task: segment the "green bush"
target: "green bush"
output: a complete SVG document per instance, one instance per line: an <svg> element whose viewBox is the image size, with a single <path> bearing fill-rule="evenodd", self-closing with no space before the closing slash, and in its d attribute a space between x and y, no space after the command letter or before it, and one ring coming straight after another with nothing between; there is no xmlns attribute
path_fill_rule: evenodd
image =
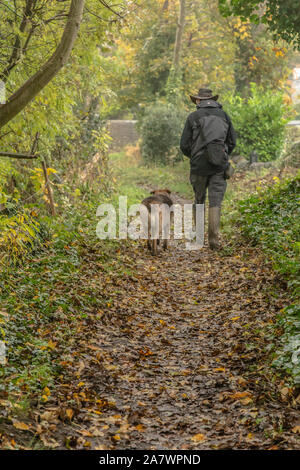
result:
<svg viewBox="0 0 300 470"><path fill-rule="evenodd" d="M283 160L286 166L291 166L296 168L300 168L300 141L298 141L291 144L290 144L285 153Z"/></svg>
<svg viewBox="0 0 300 470"><path fill-rule="evenodd" d="M300 209L299 205L300 199L300 172L296 177L286 180L282 183L278 183L278 178L275 177L276 183L265 191L260 191L239 203L239 221L243 235L254 244L259 244L273 263L275 268L287 281L289 286L294 292L295 296L299 295L299 289L300 285L299 276L299 249L300 245L299 238L300 228L299 224L300 218Z"/></svg>
<svg viewBox="0 0 300 470"><path fill-rule="evenodd" d="M296 103L294 106L294 109L296 114L294 118L295 120L299 120L300 118L300 103Z"/></svg>
<svg viewBox="0 0 300 470"><path fill-rule="evenodd" d="M289 113L289 109L284 103L282 93L271 90L266 91L252 82L251 87L251 93L248 98L244 98L237 94L231 95L227 95L224 99L224 106L231 118L238 135L237 147L234 153L249 157L252 151L256 150L259 156L259 161L269 161L277 159L280 155L282 151L285 137L286 124L287 120L285 119Z"/></svg>
<svg viewBox="0 0 300 470"><path fill-rule="evenodd" d="M278 318L277 326L283 330L283 334L280 341L280 347L275 353L275 357L273 363L274 367L285 370L292 375L294 383L298 386L300 386L300 305L293 304L282 310Z"/></svg>
<svg viewBox="0 0 300 470"><path fill-rule="evenodd" d="M142 155L146 163L165 164L180 160L182 155L179 148L180 138L186 116L184 111L171 104L166 104L157 102L146 110L139 124L139 128L142 141L141 148Z"/></svg>
<svg viewBox="0 0 300 470"><path fill-rule="evenodd" d="M274 268L287 283L291 296L291 301L295 303L282 310L276 326L281 329L281 335L279 348L275 353L275 358L273 365L288 372L291 376L295 384L300 385L300 310L298 301L300 296L299 258L300 248L299 236L300 230L299 222L300 218L299 210L300 194L300 173L292 179L279 183L278 178L274 178L276 182L274 186L269 188L265 191L261 191L240 202L238 222L241 226L242 234L255 245L260 245L273 264Z"/></svg>

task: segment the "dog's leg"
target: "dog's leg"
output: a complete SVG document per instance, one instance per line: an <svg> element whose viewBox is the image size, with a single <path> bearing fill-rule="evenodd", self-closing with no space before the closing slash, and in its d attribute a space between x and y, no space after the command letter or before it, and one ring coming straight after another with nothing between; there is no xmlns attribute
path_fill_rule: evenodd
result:
<svg viewBox="0 0 300 470"><path fill-rule="evenodd" d="M162 224L161 222L162 228L162 235L163 249L166 250L168 249L168 240L170 236L170 215L169 208L167 211L164 207L162 214Z"/></svg>
<svg viewBox="0 0 300 470"><path fill-rule="evenodd" d="M148 213L148 233L147 246L150 252L151 250L152 252L152 248L151 231L151 217L149 211Z"/></svg>
<svg viewBox="0 0 300 470"><path fill-rule="evenodd" d="M152 230L148 229L148 236L147 243L147 247L151 252L152 247L151 238L151 231Z"/></svg>

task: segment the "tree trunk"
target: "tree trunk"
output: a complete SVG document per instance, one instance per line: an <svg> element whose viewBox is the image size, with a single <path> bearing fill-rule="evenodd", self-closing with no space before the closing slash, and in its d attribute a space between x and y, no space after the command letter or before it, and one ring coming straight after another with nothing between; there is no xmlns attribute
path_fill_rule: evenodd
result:
<svg viewBox="0 0 300 470"><path fill-rule="evenodd" d="M180 5L179 18L177 27L175 44L174 48L173 67L176 72L179 66L181 47L182 49L182 40L183 32L185 24L186 8L186 0L180 0Z"/></svg>
<svg viewBox="0 0 300 470"><path fill-rule="evenodd" d="M162 10L163 12L167 10L168 10L169 6L169 0L165 0L163 6L162 5Z"/></svg>
<svg viewBox="0 0 300 470"><path fill-rule="evenodd" d="M0 128L2 127L17 115L53 78L65 64L68 60L80 27L85 0L72 0L71 3L67 22L60 42L57 48L49 60L12 95L6 104L0 106Z"/></svg>

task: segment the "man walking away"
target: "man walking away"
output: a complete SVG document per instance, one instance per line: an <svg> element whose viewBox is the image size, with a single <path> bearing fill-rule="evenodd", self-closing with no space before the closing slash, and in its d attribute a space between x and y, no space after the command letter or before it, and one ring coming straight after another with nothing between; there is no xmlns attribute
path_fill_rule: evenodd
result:
<svg viewBox="0 0 300 470"><path fill-rule="evenodd" d="M205 204L207 188L208 189L209 207L209 226L208 235L210 248L214 250L220 249L219 238L219 233L221 210L221 206L225 193L227 185L227 180L233 172L233 170L228 161L230 155L236 144L236 135L229 116L224 111L221 104L217 102L218 95L213 96L211 89L200 88L197 95L190 95L191 100L196 104L197 110L188 116L182 135L180 145L183 154L190 158L190 181L193 187L195 198L195 204Z"/></svg>

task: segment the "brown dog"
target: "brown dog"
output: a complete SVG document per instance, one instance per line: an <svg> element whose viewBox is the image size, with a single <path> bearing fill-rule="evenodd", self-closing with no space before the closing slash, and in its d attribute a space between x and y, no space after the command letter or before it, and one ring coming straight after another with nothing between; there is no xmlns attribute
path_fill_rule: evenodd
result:
<svg viewBox="0 0 300 470"><path fill-rule="evenodd" d="M161 189L159 190L154 190L149 193L153 195L143 199L142 204L147 207L148 213L148 236L147 245L149 249L153 255L157 255L157 247L160 242L159 235L167 232L166 224L168 223L167 218L163 217L164 205L171 207L173 205L173 201L170 197L171 191L168 189ZM167 250L168 244L168 239L163 239L163 248ZM158 238L151 239L151 232L158 233ZM153 216L153 212L151 215L151 206L153 206L152 211L157 212L157 217ZM158 223L156 222L160 223L158 227L153 226ZM163 222L165 225L163 228Z"/></svg>

